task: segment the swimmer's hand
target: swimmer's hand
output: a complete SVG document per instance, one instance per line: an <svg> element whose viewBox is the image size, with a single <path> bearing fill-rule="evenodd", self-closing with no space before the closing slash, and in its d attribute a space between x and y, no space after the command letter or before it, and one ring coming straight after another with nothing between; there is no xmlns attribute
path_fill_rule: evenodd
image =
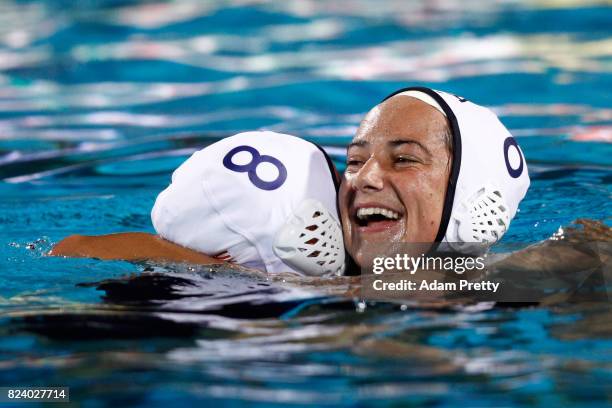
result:
<svg viewBox="0 0 612 408"><path fill-rule="evenodd" d="M48 255L55 256L95 258L106 260L145 261L202 264L218 264L224 262L211 256L178 245L152 234L140 232L129 232L95 236L72 235L64 239L54 246Z"/></svg>

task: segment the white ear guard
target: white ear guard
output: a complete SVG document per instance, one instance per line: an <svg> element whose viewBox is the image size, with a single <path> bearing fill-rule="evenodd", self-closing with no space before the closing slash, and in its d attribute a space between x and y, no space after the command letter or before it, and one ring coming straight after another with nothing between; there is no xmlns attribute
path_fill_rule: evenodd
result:
<svg viewBox="0 0 612 408"><path fill-rule="evenodd" d="M276 235L273 246L274 253L285 263L293 268L311 276L342 275L345 267L345 253L341 227L339 223L320 201L309 199L301 203L295 211L289 217L285 225L280 228Z"/></svg>
<svg viewBox="0 0 612 408"><path fill-rule="evenodd" d="M458 205L452 213L447 230L446 239L455 250L468 253L480 252L483 248L488 246L500 240L509 227L511 218L509 209L501 192L490 185L485 185L473 195ZM474 243L478 245L469 245Z"/></svg>

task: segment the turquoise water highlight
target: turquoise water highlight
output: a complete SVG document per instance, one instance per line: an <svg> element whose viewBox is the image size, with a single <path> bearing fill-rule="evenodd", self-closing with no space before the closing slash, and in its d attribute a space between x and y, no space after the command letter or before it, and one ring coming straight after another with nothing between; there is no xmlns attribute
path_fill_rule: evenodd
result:
<svg viewBox="0 0 612 408"><path fill-rule="evenodd" d="M605 221L610 214L612 141L610 8L602 2L556 4L543 2L443 2L439 4L395 2L259 2L245 5L240 2L30 2L4 2L0 6L0 187L0 331L0 385L66 385L83 405L160 405L196 402L309 405L368 405L507 406L608 405L612 361L609 304L479 310L441 310L383 304L362 306L336 297L302 302L263 291L257 296L270 302L260 309L241 296L255 283L222 272L211 292L227 283L243 288L233 295L236 309L212 312L204 299L159 303L166 313L149 313L151 306L131 303L107 318L103 291L79 284L142 273L149 266L118 262L43 257L53 243L72 233L95 234L135 230L153 232L148 213L158 192L168 183L171 171L195 150L225 135L260 128L295 134L324 144L342 167L344 149L366 111L394 89L415 83L449 91L493 108L519 141L531 168L532 186L505 240L537 243L579 217ZM61 316L39 323L66 333L67 341L25 331L19 316ZM132 327L146 337L81 339L76 334L91 332L91 323L106 325L113 336Z"/></svg>

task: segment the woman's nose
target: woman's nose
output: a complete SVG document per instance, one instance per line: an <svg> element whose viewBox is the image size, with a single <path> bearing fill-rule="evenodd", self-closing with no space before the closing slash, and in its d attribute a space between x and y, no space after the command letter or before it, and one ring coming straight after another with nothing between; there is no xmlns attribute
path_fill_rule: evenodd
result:
<svg viewBox="0 0 612 408"><path fill-rule="evenodd" d="M359 190L364 192L381 190L384 186L383 179L382 169L380 165L377 161L370 157L356 175L354 182L354 187Z"/></svg>

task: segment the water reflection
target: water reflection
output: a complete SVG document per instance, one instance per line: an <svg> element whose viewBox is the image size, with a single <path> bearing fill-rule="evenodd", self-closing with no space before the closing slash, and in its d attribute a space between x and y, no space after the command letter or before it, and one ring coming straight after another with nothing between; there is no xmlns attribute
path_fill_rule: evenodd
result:
<svg viewBox="0 0 612 408"><path fill-rule="evenodd" d="M121 2L96 0L85 2L7 1L0 3L0 179L0 271L0 381L9 384L69 384L75 401L149 405L183 402L339 405L520 405L605 404L609 402L610 344L609 303L599 302L502 308L491 304L365 303L353 298L356 282L348 278L325 286L311 281L269 281L198 277L199 285L186 285L194 272L180 269L150 270L148 265L46 258L43 250L70 233L98 234L130 230L151 230L148 214L156 194L167 184L171 171L193 151L233 132L263 128L296 134L321 143L342 169L345 146L366 111L393 90L412 82L448 90L492 107L520 141L530 165L533 185L509 234L511 240L527 242L542 240L580 216L601 219L609 216L612 112L609 106L610 54L610 2L600 1L324 1L230 1ZM149 278L155 272L170 274L171 280Z"/></svg>

